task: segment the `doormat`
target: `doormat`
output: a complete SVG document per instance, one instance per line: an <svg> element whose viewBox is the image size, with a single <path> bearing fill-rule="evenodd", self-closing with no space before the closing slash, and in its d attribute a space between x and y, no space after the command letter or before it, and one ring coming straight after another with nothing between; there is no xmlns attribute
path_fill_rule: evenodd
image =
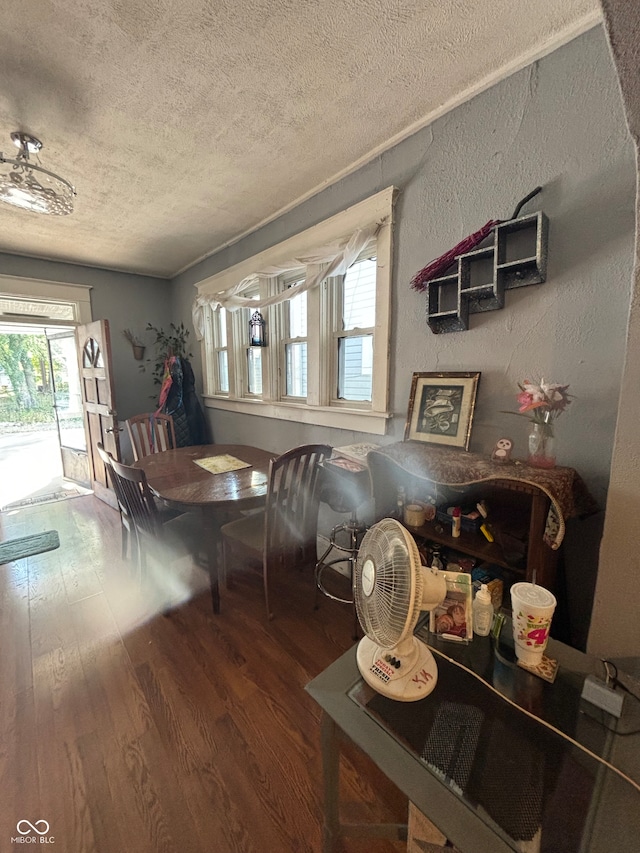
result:
<svg viewBox="0 0 640 853"><path fill-rule="evenodd" d="M90 490L80 491L76 489L66 489L52 493L41 495L10 503L0 507L2 511L27 507L46 503L53 502L90 494Z"/></svg>
<svg viewBox="0 0 640 853"><path fill-rule="evenodd" d="M19 559L57 549L60 545L58 531L52 530L42 533L9 540L0 544L0 565L12 562Z"/></svg>

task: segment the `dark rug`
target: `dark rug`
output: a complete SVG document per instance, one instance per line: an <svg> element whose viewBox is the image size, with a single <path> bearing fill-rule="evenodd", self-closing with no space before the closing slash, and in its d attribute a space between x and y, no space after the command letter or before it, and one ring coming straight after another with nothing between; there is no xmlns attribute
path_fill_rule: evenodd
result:
<svg viewBox="0 0 640 853"><path fill-rule="evenodd" d="M58 532L53 530L46 532L10 540L0 543L0 565L12 562L22 558L53 550L59 548L60 544Z"/></svg>

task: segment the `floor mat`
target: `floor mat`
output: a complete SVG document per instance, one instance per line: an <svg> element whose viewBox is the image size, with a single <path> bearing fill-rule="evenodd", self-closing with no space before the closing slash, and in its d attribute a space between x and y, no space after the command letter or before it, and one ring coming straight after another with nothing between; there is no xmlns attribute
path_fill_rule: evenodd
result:
<svg viewBox="0 0 640 853"><path fill-rule="evenodd" d="M43 533L17 538L0 543L0 566L19 559L59 548L60 544L58 532L54 530L50 530Z"/></svg>

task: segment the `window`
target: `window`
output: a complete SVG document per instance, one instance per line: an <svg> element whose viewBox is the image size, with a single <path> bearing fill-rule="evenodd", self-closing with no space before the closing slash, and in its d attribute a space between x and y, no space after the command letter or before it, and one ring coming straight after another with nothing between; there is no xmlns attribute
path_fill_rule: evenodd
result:
<svg viewBox="0 0 640 853"><path fill-rule="evenodd" d="M205 373L205 404L209 407L384 435L388 418L388 363L392 256L391 244L393 188L389 189L199 284L199 302L205 312L203 354ZM267 347L249 347L249 317L259 305L266 322ZM224 301L232 289L235 301L226 301L227 309L209 307L209 302ZM239 296L251 298L251 309L246 304L234 310Z"/></svg>
<svg viewBox="0 0 640 853"><path fill-rule="evenodd" d="M292 297L282 305L282 309L284 316L284 329L282 341L282 355L284 363L284 373L285 377L284 396L290 398L307 399L307 293L303 292ZM298 276L294 282L286 284L287 289L294 293L296 287L304 283L304 276Z"/></svg>
<svg viewBox="0 0 640 853"><path fill-rule="evenodd" d="M333 331L335 356L337 365L335 384L337 400L346 401L372 401L373 341L375 318L376 282L376 259L367 251L367 256L356 261L332 290L337 310L333 313L336 320Z"/></svg>
<svg viewBox="0 0 640 853"><path fill-rule="evenodd" d="M262 347L249 346L247 349L247 390L249 395L254 396L262 396Z"/></svg>
<svg viewBox="0 0 640 853"><path fill-rule="evenodd" d="M213 386L218 394L229 394L229 371L227 341L227 312L222 306L219 309L211 313L211 331L210 336L212 355L212 365L210 371Z"/></svg>
<svg viewBox="0 0 640 853"><path fill-rule="evenodd" d="M62 325L68 326L91 322L90 286L63 284L32 279L0 275L0 317L10 322L33 323L41 326L45 320L47 326Z"/></svg>
<svg viewBox="0 0 640 853"><path fill-rule="evenodd" d="M251 308L243 308L235 312L232 317L231 334L236 343L236 353L240 347L244 353L241 360L236 357L236 362L240 368L237 372L237 380L238 386L236 390L237 396L258 399L262 397L263 390L262 383L262 347L250 346L250 323L251 317L255 310L259 310L258 298L260 288L256 287L246 294L254 303Z"/></svg>

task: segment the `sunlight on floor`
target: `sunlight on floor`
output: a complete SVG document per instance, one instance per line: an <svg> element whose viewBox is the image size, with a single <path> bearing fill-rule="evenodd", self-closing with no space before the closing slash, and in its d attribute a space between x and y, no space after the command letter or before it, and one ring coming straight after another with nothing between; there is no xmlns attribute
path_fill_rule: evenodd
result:
<svg viewBox="0 0 640 853"><path fill-rule="evenodd" d="M103 583L112 612L121 634L126 634L160 614L170 611L209 588L209 579L207 573L194 565L190 557L184 556L177 559L173 552L169 551L158 558L148 558L144 581L140 582L137 574L134 570L125 578L120 574L111 582L108 578Z"/></svg>
<svg viewBox="0 0 640 853"><path fill-rule="evenodd" d="M88 492L77 488L76 484L62 479L62 466L57 432L52 430L47 432L28 433L16 436L2 436L0 443L0 508L28 499L35 499L39 497L57 494L59 498L65 497L64 492L69 491L75 494Z"/></svg>
<svg viewBox="0 0 640 853"><path fill-rule="evenodd" d="M164 543L157 541L148 547L144 578L131 560L122 560L120 553L120 524L117 511L90 497L75 500L6 510L0 513L0 539L10 539L49 529L58 529L60 538L60 549L16 561L4 567L5 577L12 577L11 588L16 601L24 599L23 606L27 607L29 598L40 597L50 602L67 603L72 607L84 608L91 599L104 593L106 611L97 605L96 614L110 612L104 638L108 644L115 633L125 636L160 615L168 613L202 593L207 594L210 588L209 573L195 562L184 541L172 525L177 522L184 533L185 522L181 517L166 526ZM104 524L108 514L109 524Z"/></svg>

